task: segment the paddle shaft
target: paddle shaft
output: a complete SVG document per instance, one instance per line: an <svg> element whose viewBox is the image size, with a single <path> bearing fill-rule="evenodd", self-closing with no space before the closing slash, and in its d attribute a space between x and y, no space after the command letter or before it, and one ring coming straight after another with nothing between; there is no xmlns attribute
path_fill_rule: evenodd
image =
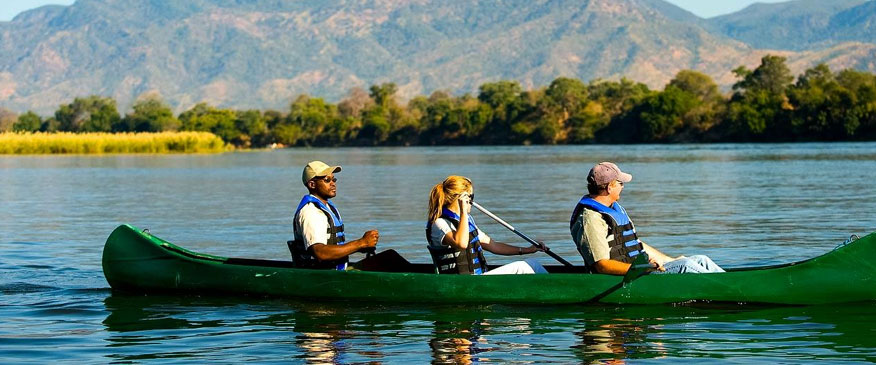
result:
<svg viewBox="0 0 876 365"><path fill-rule="evenodd" d="M517 230L512 226L477 203L472 201L472 206L491 218L501 225L508 229L533 245L544 250L544 252L564 265L570 267L574 266L573 265L551 251L547 246L532 239Z"/></svg>

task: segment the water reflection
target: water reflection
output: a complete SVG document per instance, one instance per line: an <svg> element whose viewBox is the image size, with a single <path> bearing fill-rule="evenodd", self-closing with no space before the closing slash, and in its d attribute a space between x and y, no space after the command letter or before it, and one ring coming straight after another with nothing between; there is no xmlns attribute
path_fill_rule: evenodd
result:
<svg viewBox="0 0 876 365"><path fill-rule="evenodd" d="M367 351L363 348L353 348L348 343L355 335L354 330L348 329L349 325L346 317L335 309L330 307L325 309L313 308L303 308L294 312L291 317L294 324L292 329L295 333L295 345L302 350L300 354L294 357L313 363L342 363L346 352L357 352L361 355L368 356L375 355L373 351ZM275 322L281 316L274 315L264 320L269 324Z"/></svg>
<svg viewBox="0 0 876 365"><path fill-rule="evenodd" d="M308 328L302 328L296 325L295 332L300 333L296 337L296 345L303 349L304 354L300 358L316 363L338 363L341 358L341 354L347 350L344 339L349 337L342 329L329 325Z"/></svg>
<svg viewBox="0 0 876 365"><path fill-rule="evenodd" d="M467 321L437 321L433 322L434 327L432 337L429 341L429 345L432 353L432 364L470 364L485 360L481 358L480 353L490 351L487 349L482 349L480 345L487 342L481 335L483 326L490 326L486 321L480 320Z"/></svg>
<svg viewBox="0 0 876 365"><path fill-rule="evenodd" d="M575 332L581 341L579 345L574 345L575 353L585 363L595 362L614 364L623 364L625 359L636 352L636 345L645 342L644 327L634 322L610 323L595 324L590 328Z"/></svg>
<svg viewBox="0 0 876 365"><path fill-rule="evenodd" d="M614 159L637 177L623 199L648 242L668 253L703 253L727 267L795 261L823 254L854 233L864 235L876 228L876 143L830 144L681 145L400 148L365 148L302 149L203 156L0 156L0 319L0 358L9 363L67 361L94 363L165 359L198 362L293 361L425 363L443 361L565 363L666 359L777 363L827 361L876 362L876 316L873 303L830 307L774 308L611 307L407 306L293 302L282 300L109 296L100 267L102 241L120 223L131 222L196 251L231 257L288 258L289 219L303 191L296 183L303 164L316 158L345 166L338 200L352 232L380 229L382 247L395 249L412 262L429 262L422 231L428 187L449 174L463 174L476 180L480 203L530 236L544 239L557 254L579 265L581 261L568 234L568 214L585 189L583 181L592 163ZM495 239L520 243L516 236L476 212L476 216ZM514 258L494 257L498 265Z"/></svg>
<svg viewBox="0 0 876 365"><path fill-rule="evenodd" d="M241 361L250 358L292 359L314 363L419 362L466 364L493 361L619 363L645 359L702 359L781 361L792 358L801 362L820 360L876 361L876 321L871 314L874 308L873 303L804 307L696 306L647 306L625 307L601 306L510 306L488 305L460 306L365 305L358 303L315 303L247 298L237 299L121 296L113 294L103 302L108 314L103 323L109 335L106 340L110 361L133 361L145 359L190 358L201 360Z"/></svg>

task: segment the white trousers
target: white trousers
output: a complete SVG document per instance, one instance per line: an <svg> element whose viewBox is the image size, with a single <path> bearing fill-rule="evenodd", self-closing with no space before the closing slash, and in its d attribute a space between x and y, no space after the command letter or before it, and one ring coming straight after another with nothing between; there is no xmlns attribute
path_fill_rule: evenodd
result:
<svg viewBox="0 0 876 365"><path fill-rule="evenodd" d="M496 275L519 274L548 274L547 270L535 259L530 258L523 261L516 261L491 270L483 275Z"/></svg>

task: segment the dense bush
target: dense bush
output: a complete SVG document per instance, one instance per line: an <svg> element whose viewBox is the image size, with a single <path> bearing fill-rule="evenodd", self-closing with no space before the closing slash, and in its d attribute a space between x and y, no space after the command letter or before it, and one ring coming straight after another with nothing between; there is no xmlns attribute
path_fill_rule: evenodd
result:
<svg viewBox="0 0 876 365"><path fill-rule="evenodd" d="M481 85L477 95L454 96L443 91L413 98L405 104L396 98L397 86L391 83L370 86L369 91L354 87L347 98L336 104L303 94L290 103L288 112L220 109L205 103L198 104L174 117L169 107L155 96L136 101L130 114L120 117L114 100L97 96L75 99L70 105L62 105L52 118L44 120L32 113L22 114L12 128L16 131L125 132L200 131L213 133L229 144L240 147L259 147L277 144L293 146L499 144L637 143L670 142L857 140L876 138L876 76L850 69L835 73L823 64L807 70L795 80L782 57L767 55L753 71L741 66L733 71L739 79L729 95L723 95L710 77L696 71L682 70L662 91L650 90L646 85L625 79L614 81L595 80L588 83L569 78L558 78L546 87L527 91L516 81L497 81Z"/></svg>

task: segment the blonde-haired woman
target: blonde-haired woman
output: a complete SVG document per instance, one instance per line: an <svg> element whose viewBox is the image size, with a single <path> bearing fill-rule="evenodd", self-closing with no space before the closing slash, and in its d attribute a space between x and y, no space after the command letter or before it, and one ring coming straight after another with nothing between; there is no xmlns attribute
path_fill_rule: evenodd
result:
<svg viewBox="0 0 876 365"><path fill-rule="evenodd" d="M523 247L512 246L492 239L479 229L470 215L471 205L474 194L471 180L461 176L449 176L442 182L433 187L430 194L428 218L426 229L429 251L439 274L470 274L479 275L548 273L535 259L513 262L487 272L487 264L483 254L483 250L502 255L518 255L529 254L539 251L535 246Z"/></svg>

